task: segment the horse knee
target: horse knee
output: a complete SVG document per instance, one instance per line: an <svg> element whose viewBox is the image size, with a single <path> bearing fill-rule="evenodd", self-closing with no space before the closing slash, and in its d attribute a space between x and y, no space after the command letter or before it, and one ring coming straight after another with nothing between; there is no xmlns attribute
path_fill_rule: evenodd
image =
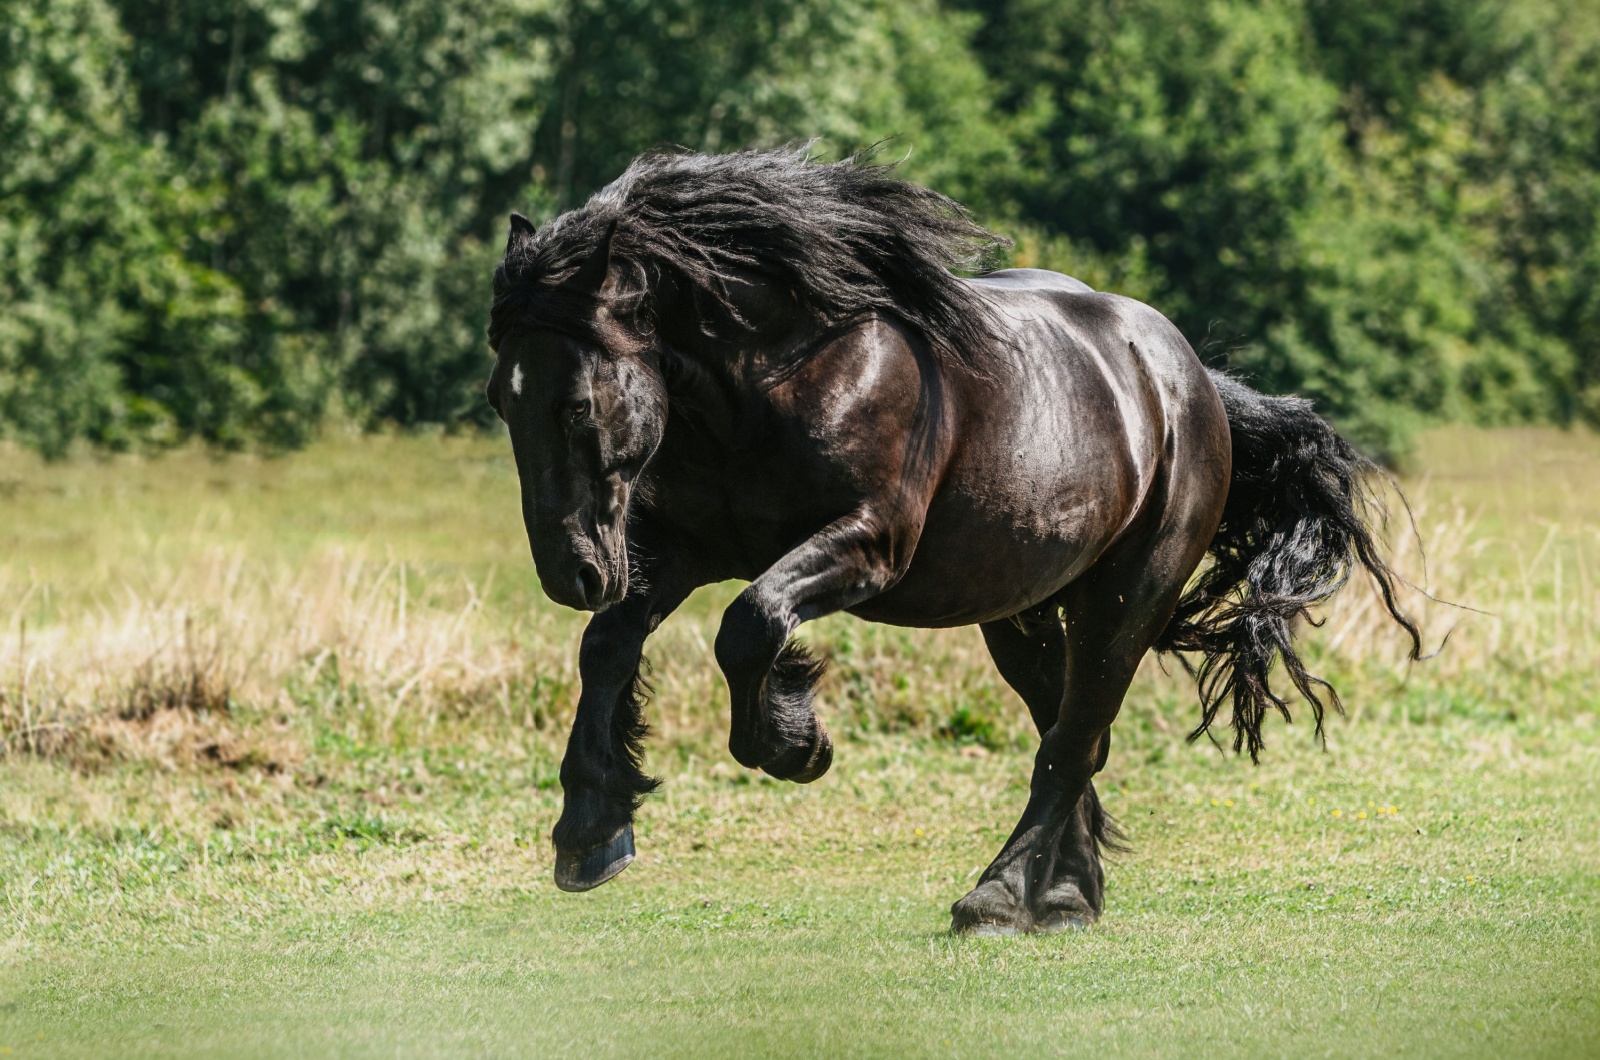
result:
<svg viewBox="0 0 1600 1060"><path fill-rule="evenodd" d="M642 638L621 634L586 637L579 648L579 672L586 686L609 689L625 687L634 680L638 672Z"/></svg>
<svg viewBox="0 0 1600 1060"><path fill-rule="evenodd" d="M719 666L731 684L758 677L772 665L788 636L789 626L779 609L761 600L748 588L725 611L714 645L714 652Z"/></svg>

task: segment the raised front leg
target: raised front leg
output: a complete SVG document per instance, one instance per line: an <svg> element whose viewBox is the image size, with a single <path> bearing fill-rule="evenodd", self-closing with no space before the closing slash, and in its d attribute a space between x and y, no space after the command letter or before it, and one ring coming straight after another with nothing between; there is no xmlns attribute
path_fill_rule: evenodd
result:
<svg viewBox="0 0 1600 1060"><path fill-rule="evenodd" d="M687 595L694 584L674 571L662 571L634 581L642 588L591 619L582 639L578 666L583 687L560 773L564 796L563 812L552 833L556 851L555 880L561 890L584 891L600 885L624 870L634 857L632 818L640 803L659 783L641 770L643 738L648 730L643 715L642 651L646 638Z"/></svg>
<svg viewBox="0 0 1600 1060"><path fill-rule="evenodd" d="M825 774L831 763L831 740L812 708L812 697L824 667L788 638L799 623L855 605L885 590L902 574L914 543L916 527L888 525L863 512L834 522L790 552L746 588L725 613L714 648L729 687L732 701L731 754L744 766L762 769L777 778L807 783Z"/></svg>

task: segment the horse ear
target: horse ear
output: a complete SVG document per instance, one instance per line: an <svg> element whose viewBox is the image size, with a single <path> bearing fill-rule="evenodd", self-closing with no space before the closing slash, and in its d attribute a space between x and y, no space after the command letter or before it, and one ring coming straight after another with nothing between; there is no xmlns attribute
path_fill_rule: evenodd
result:
<svg viewBox="0 0 1600 1060"><path fill-rule="evenodd" d="M617 222L613 221L609 226L596 249L570 278L565 282L565 286L581 291L602 294L607 293L607 282L610 269L611 245Z"/></svg>
<svg viewBox="0 0 1600 1060"><path fill-rule="evenodd" d="M522 243L530 242L535 238L536 230L534 223L519 212L511 212L510 217L510 225L506 250L507 256Z"/></svg>

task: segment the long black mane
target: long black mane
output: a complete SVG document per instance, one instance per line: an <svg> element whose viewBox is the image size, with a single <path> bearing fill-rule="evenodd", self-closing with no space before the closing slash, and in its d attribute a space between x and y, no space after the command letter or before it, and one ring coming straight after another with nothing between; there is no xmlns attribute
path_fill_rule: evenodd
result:
<svg viewBox="0 0 1600 1060"><path fill-rule="evenodd" d="M793 294L802 308L830 326L875 313L896 317L915 329L937 350L967 361L994 336L987 308L951 271L975 269L1007 241L981 227L955 200L895 178L892 165L874 162L871 151L833 163L816 162L808 147L717 155L657 152L644 155L584 205L555 219L530 239L512 239L495 277L489 337L495 349L511 326L573 326L573 308L560 286L609 241L610 261L622 270L647 317L653 310L650 294L665 279L694 298L704 334L727 336L753 326L740 317L727 292L731 277L755 275Z"/></svg>

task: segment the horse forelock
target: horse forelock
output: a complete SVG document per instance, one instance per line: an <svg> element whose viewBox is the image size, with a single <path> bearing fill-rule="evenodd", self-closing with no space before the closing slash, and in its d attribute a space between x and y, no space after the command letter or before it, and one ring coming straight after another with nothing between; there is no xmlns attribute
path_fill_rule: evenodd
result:
<svg viewBox="0 0 1600 1060"><path fill-rule="evenodd" d="M576 274L599 246L605 227L592 223L598 219L584 211L573 211L552 221L532 239L513 243L495 270L489 328L489 343L496 351L512 327L542 328L593 339L599 299L597 292L576 290L564 282Z"/></svg>
<svg viewBox="0 0 1600 1060"><path fill-rule="evenodd" d="M496 272L489 341L497 348L508 329L521 324L592 335L597 300L570 296L561 288L608 239L612 265L625 273L632 296L629 308L649 315L651 290L664 278L693 294L701 331L712 336L750 330L756 323L741 318L727 290L732 278L757 276L792 293L802 307L830 324L872 313L891 313L922 334L931 346L966 361L995 336L988 306L959 281L953 270L975 269L1008 241L982 228L956 201L893 177L893 165L875 163L870 152L832 163L816 162L807 147L720 155L657 152L643 155L583 206L557 217L531 238L513 242Z"/></svg>

